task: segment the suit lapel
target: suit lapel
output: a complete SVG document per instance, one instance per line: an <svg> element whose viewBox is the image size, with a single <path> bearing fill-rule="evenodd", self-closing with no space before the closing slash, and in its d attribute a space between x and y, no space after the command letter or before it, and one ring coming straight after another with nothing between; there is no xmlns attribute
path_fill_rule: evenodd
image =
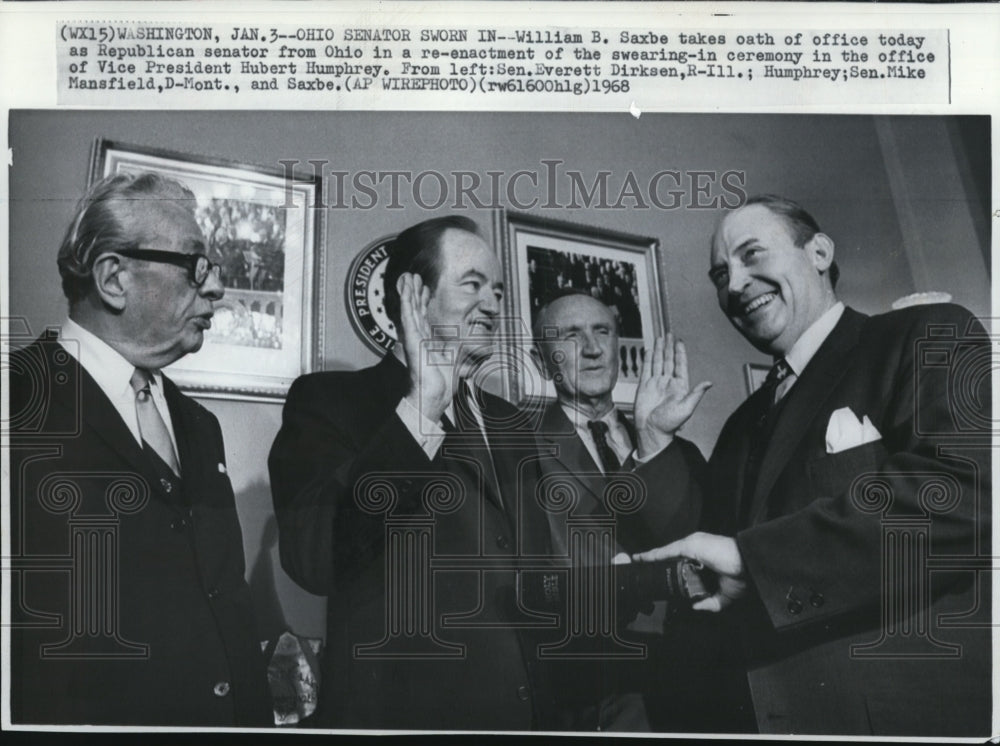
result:
<svg viewBox="0 0 1000 746"><path fill-rule="evenodd" d="M625 429L629 439L632 449L636 449L638 445L637 432L633 424L625 414L621 410L617 410L618 419L620 423ZM631 455L627 456L622 464L623 471L631 471L637 467Z"/></svg>
<svg viewBox="0 0 1000 746"><path fill-rule="evenodd" d="M481 465L486 495L492 501L511 519L515 518L511 513L515 506L506 505L501 493L502 485L507 482L499 476L503 474L512 485L517 485L519 456L511 453L511 449L503 445L504 435L509 435L512 431L502 429L498 424L504 422L506 413L497 411L492 398L484 395L482 391L473 390L473 394L477 399L484 422L483 445L476 444L471 453Z"/></svg>
<svg viewBox="0 0 1000 746"><path fill-rule="evenodd" d="M165 376L163 377L164 393L168 406L175 436L182 479L192 486L201 482L197 477L206 466L205 458L211 451L206 443L201 443L201 436L207 432L205 428L197 426L195 420L196 416L174 383Z"/></svg>
<svg viewBox="0 0 1000 746"><path fill-rule="evenodd" d="M87 437L94 437L102 441L125 461L129 467L151 479L151 483L156 484L148 458L115 408L104 392L82 365L74 360L73 369L77 378L77 386L67 385L55 386L50 389L54 404L68 411L74 420L78 417L87 425ZM48 355L47 362L51 371L57 363L50 357L61 347L53 335L43 347L43 353Z"/></svg>
<svg viewBox="0 0 1000 746"><path fill-rule="evenodd" d="M559 403L555 402L546 409L542 422L542 437L546 442L555 446L555 458L576 481L600 503L603 490L603 478L598 484L593 477L586 477L585 474L600 474L600 469L577 434L575 428L566 415Z"/></svg>
<svg viewBox="0 0 1000 746"><path fill-rule="evenodd" d="M740 507L739 496L743 495L744 485L747 475L747 467L754 444L753 435L756 431L755 424L759 418L761 393L756 391L746 403L740 412L743 422L736 423L734 430L738 434L736 446L729 454L730 463L717 476L725 478L726 473L731 471L737 475L737 483L740 489L736 492L737 500L734 509L734 515L738 514Z"/></svg>
<svg viewBox="0 0 1000 746"><path fill-rule="evenodd" d="M542 414L541 426L538 435L538 449L542 459L541 474L555 474L560 480L567 476L576 483L579 497L571 511L542 509L540 518L548 527L548 539L556 555L566 557L570 555L568 528L568 518L589 515L603 508L602 499L604 480L592 458L560 404L556 401L551 403Z"/></svg>
<svg viewBox="0 0 1000 746"><path fill-rule="evenodd" d="M633 424L625 414L621 410L617 410L618 420L625 429L628 435L633 448L637 446L637 432Z"/></svg>
<svg viewBox="0 0 1000 746"><path fill-rule="evenodd" d="M406 395L409 385L409 374L406 366L390 351L384 355L381 361L375 366L374 371L381 381L381 386L385 393L385 402L387 407L394 411L399 399Z"/></svg>
<svg viewBox="0 0 1000 746"><path fill-rule="evenodd" d="M490 398L476 392L481 408L487 432L486 441L477 428L474 435L470 432L446 438L438 455L447 457L450 451L455 460L473 458L480 466L484 492L487 498L505 513L500 491L499 474L506 473L496 461L504 449L492 447L490 435L498 432L494 423L503 421L503 413L492 412ZM399 399L406 394L409 386L408 368L390 352L384 356L374 369L381 383L375 383L373 388L384 393L386 404L394 410Z"/></svg>
<svg viewBox="0 0 1000 746"><path fill-rule="evenodd" d="M769 493L803 438L818 412L847 370L846 360L849 353L857 344L866 316L847 308L838 324L821 346L787 394L788 398L775 425L762 461L753 495L750 513L750 525L754 525L765 511Z"/></svg>

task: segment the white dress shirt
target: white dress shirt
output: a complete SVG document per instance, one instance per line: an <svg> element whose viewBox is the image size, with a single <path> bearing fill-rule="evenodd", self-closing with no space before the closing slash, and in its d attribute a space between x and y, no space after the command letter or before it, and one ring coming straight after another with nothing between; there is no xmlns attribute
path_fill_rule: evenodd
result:
<svg viewBox="0 0 1000 746"><path fill-rule="evenodd" d="M844 303L838 301L805 331L794 344L785 358L792 371L777 387L775 391L775 402L780 401L787 393L838 323L845 309Z"/></svg>
<svg viewBox="0 0 1000 746"><path fill-rule="evenodd" d="M445 432L440 423L431 421L427 418L403 396L395 410L407 429L430 460L434 458L445 438ZM482 413L474 397L470 395L467 383L463 381L461 385L465 388L467 404L477 423L480 432L483 436L485 442L485 424ZM445 414L454 425L456 420L452 402L448 403Z"/></svg>
<svg viewBox="0 0 1000 746"><path fill-rule="evenodd" d="M610 410L596 420L605 422L608 427L607 439L620 464L624 464L628 457L633 454L633 446L627 430L621 422L617 408L613 406ZM587 424L591 419L570 404L562 403L561 407L572 424L594 462L602 472L603 466L592 432Z"/></svg>
<svg viewBox="0 0 1000 746"><path fill-rule="evenodd" d="M63 324L59 334L58 341L92 377L111 402L140 446L142 442L136 407L136 395L130 383L135 367L107 343L71 319L67 319ZM153 382L150 388L152 399L165 424L175 451L177 447L176 439L163 389L163 376L159 370L151 370Z"/></svg>

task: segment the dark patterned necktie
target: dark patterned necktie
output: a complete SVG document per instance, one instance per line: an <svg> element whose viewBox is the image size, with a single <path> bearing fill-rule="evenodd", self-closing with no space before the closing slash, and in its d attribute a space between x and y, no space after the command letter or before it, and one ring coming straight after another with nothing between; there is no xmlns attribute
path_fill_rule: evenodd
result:
<svg viewBox="0 0 1000 746"><path fill-rule="evenodd" d="M766 414L770 412L775 403L775 394L779 385L789 376L793 374L793 370L787 361L783 357L775 362L769 371L761 388L764 391L768 392L764 397Z"/></svg>
<svg viewBox="0 0 1000 746"><path fill-rule="evenodd" d="M783 357L777 361L769 371L760 390L760 413L755 423L755 430L751 435L752 442L748 455L744 476L740 515L740 528L749 526L752 499L765 453L768 447L774 423L781 408L775 401L775 394L779 384L794 372Z"/></svg>
<svg viewBox="0 0 1000 746"><path fill-rule="evenodd" d="M606 474L615 473L621 470L621 464L618 459L607 438L609 427L607 423L601 420L591 420L587 424L595 443L602 466L603 470Z"/></svg>

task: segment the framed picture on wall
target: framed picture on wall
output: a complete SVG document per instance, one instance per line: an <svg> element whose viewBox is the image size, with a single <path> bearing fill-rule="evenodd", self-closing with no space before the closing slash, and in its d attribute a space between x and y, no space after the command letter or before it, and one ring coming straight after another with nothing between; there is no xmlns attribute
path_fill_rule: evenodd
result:
<svg viewBox="0 0 1000 746"><path fill-rule="evenodd" d="M319 176L302 177L274 169L160 149L97 139L93 149L90 184L112 173L153 171L181 182L196 195L196 219L205 237L206 255L221 266L225 295L216 305L211 328L205 332L203 349L172 364L166 372L183 389L195 395L221 398L250 399L283 397L296 376L319 368L322 359L324 266L322 211L313 207L323 203Z"/></svg>
<svg viewBox="0 0 1000 746"><path fill-rule="evenodd" d="M582 289L609 306L619 321L619 374L613 397L616 404L624 408L632 408L645 347L668 328L664 288L659 275L659 242L656 238L639 236L601 228L500 210L495 221L496 242L505 268L507 329L512 364L506 366L506 395L518 404L555 398L555 388L530 361L531 329L538 312L550 296L565 288Z"/></svg>

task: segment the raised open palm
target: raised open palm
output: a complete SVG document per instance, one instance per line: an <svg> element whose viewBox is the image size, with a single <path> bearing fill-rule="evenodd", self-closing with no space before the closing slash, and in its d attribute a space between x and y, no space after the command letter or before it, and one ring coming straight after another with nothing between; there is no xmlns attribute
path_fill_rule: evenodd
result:
<svg viewBox="0 0 1000 746"><path fill-rule="evenodd" d="M423 283L419 274L405 273L399 277L400 309L403 343L411 385L409 396L412 402L426 418L434 422L439 421L451 400L454 387L454 361L450 359L444 343L433 339L432 329L427 317L427 309L430 298L430 290Z"/></svg>
<svg viewBox="0 0 1000 746"><path fill-rule="evenodd" d="M671 332L665 337L657 337L652 350L645 355L636 394L634 413L636 428L641 438L671 437L690 417L711 385L708 381L700 383L692 389L689 384L687 354L682 340L675 340Z"/></svg>

